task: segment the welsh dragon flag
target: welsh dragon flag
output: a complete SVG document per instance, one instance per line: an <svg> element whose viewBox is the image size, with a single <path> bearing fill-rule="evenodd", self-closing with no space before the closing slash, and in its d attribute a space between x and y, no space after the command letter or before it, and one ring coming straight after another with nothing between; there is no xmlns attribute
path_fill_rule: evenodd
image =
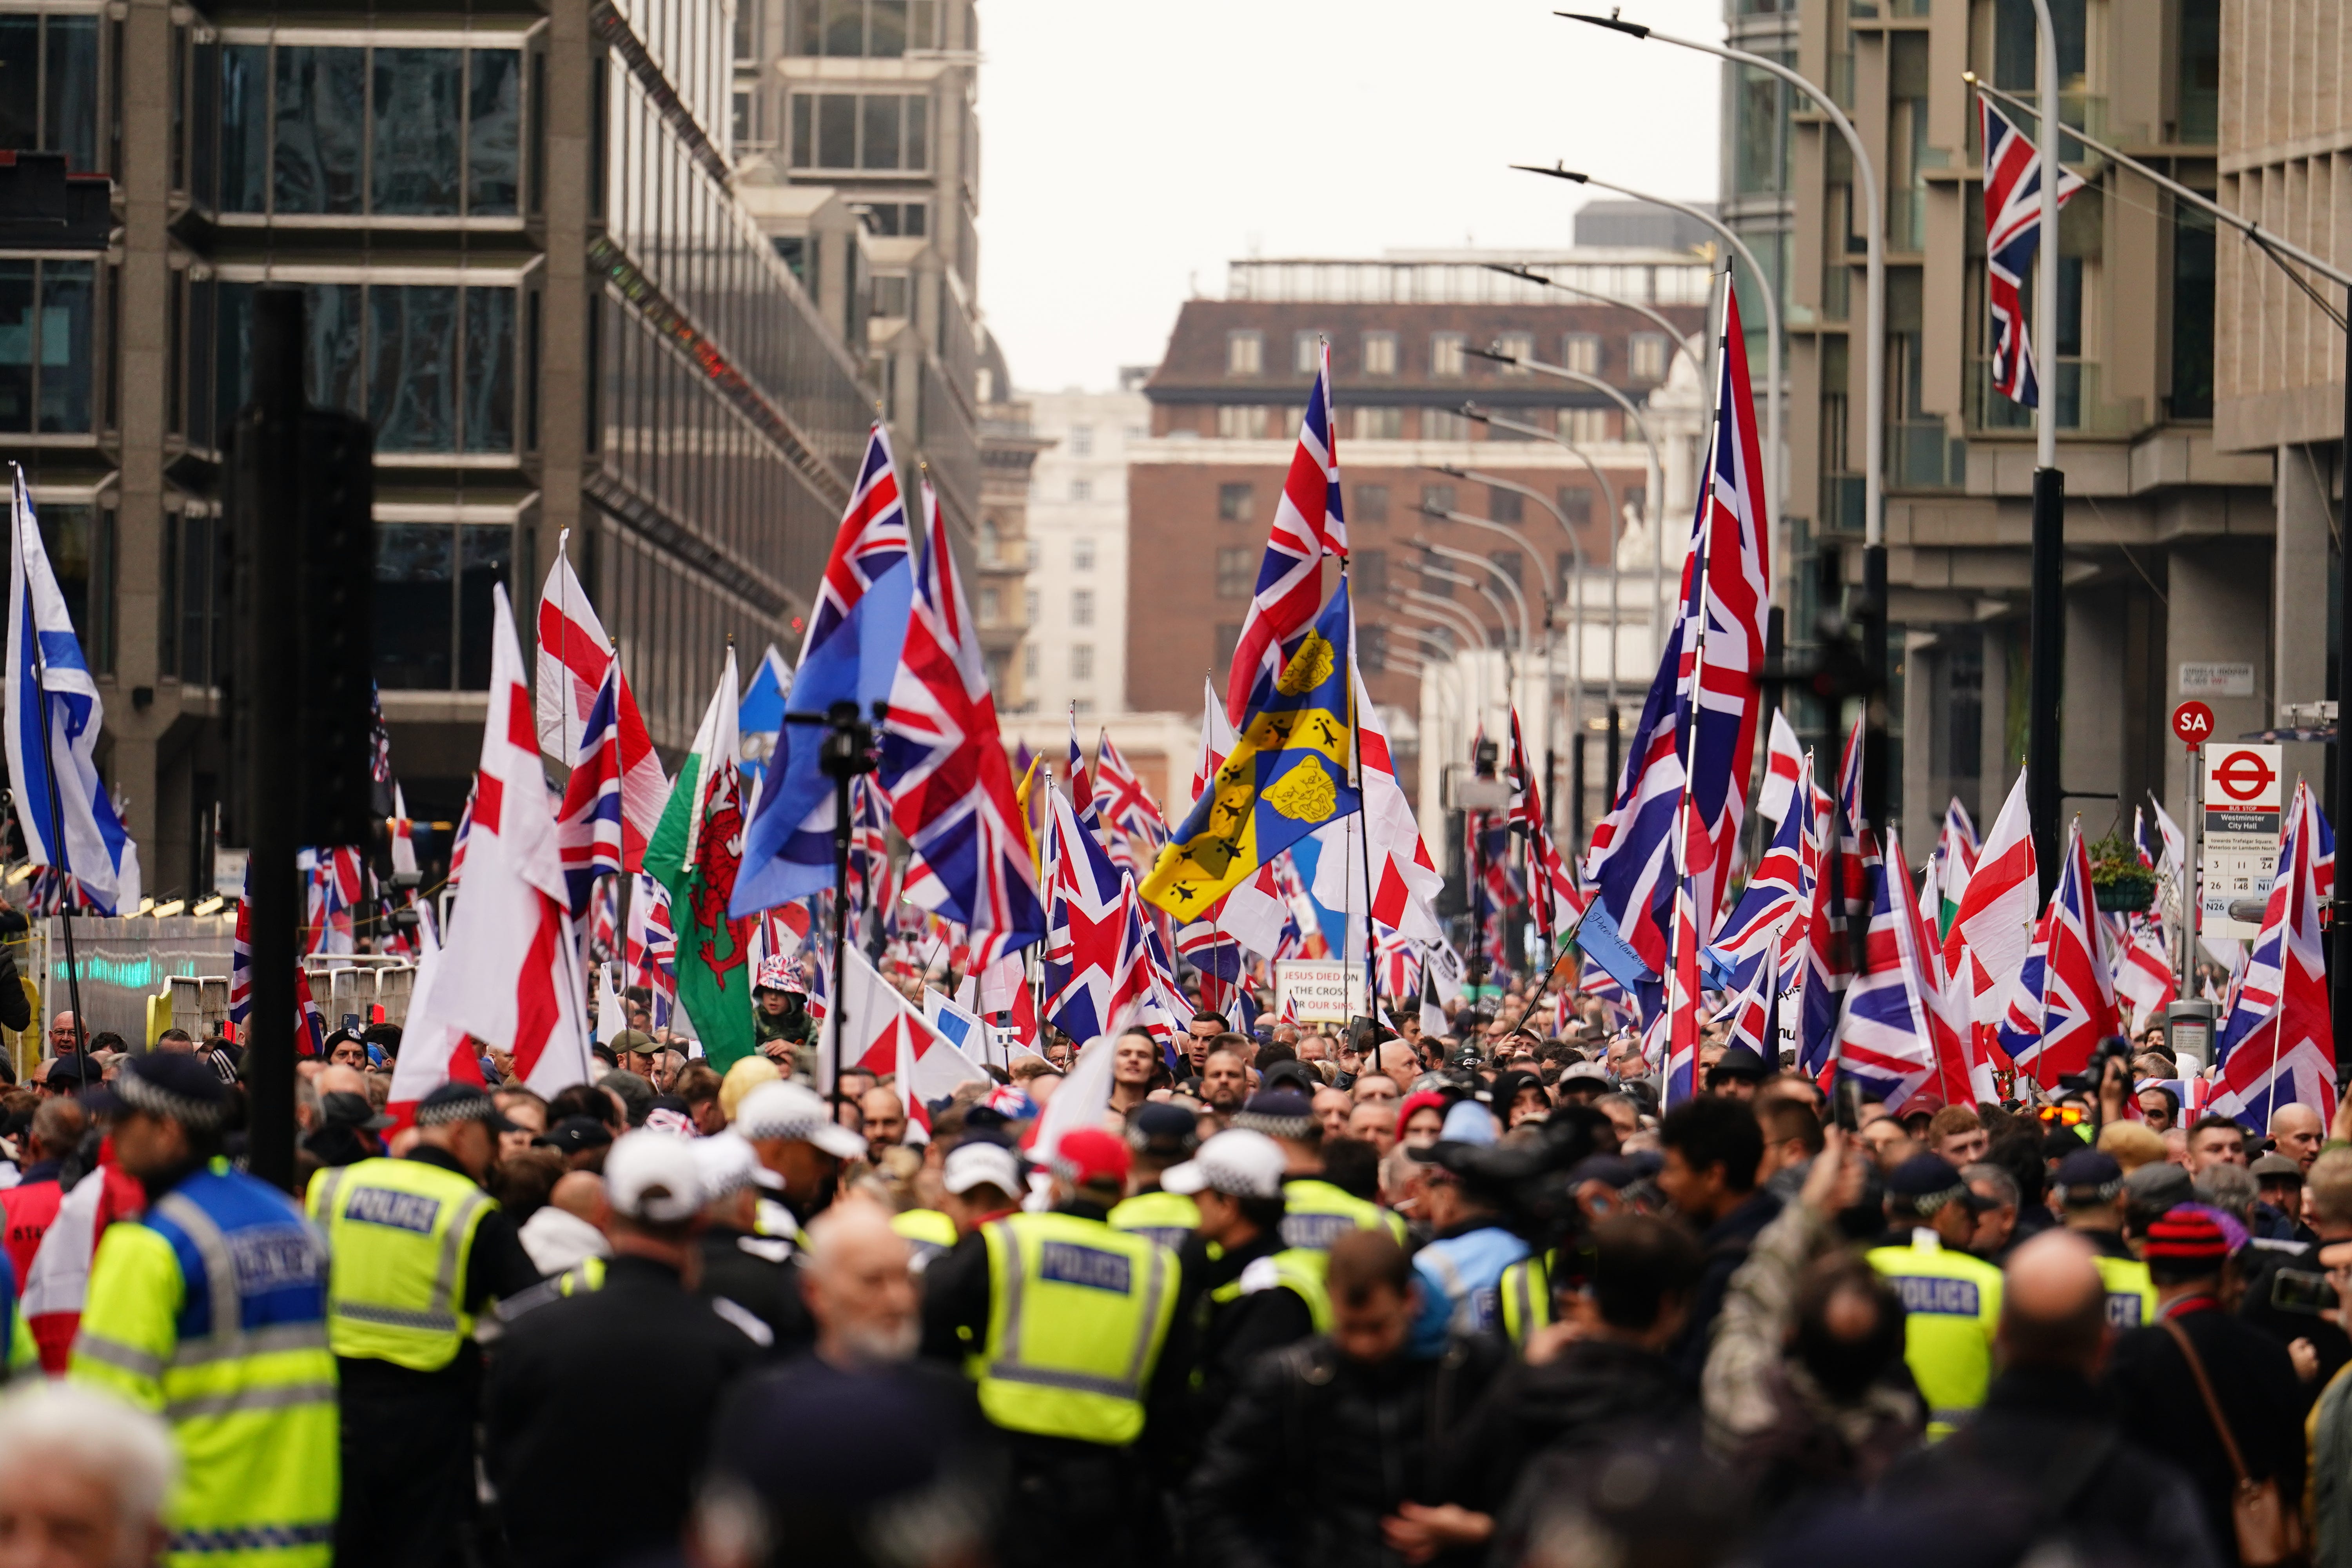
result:
<svg viewBox="0 0 2352 1568"><path fill-rule="evenodd" d="M739 765L739 679L734 649L730 647L720 679L646 851L645 868L668 890L676 940L675 971L677 996L712 1067L721 1073L754 1050L751 951L757 915L729 921L726 910L741 865L744 808Z"/></svg>

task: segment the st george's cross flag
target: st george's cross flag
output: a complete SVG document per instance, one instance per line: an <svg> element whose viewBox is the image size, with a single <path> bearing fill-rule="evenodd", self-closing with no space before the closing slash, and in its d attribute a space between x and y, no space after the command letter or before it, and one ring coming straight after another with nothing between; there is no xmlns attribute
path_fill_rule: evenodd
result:
<svg viewBox="0 0 2352 1568"><path fill-rule="evenodd" d="M831 550L786 704L787 713L824 714L836 701L853 700L862 713L892 698L912 607L908 524L886 428L878 421L871 428L858 474ZM739 919L830 887L834 879L832 838L836 811L835 785L819 765L828 729L786 720L755 798L747 812L740 876L733 883L728 915ZM734 735L739 716L730 710L726 727Z"/></svg>
<svg viewBox="0 0 2352 1568"><path fill-rule="evenodd" d="M1304 412L1298 442L1278 500L1269 540L1232 659L1223 707L1229 722L1245 731L1244 716L1266 704L1286 658L1308 628L1323 601L1321 561L1326 554L1346 560L1348 549L1336 447L1328 345L1319 350L1318 372Z"/></svg>
<svg viewBox="0 0 2352 1568"><path fill-rule="evenodd" d="M1802 797L1796 791L1798 773L1804 757L1794 731L1782 709L1771 710L1767 752L1766 773L1758 801L1759 815L1778 828L1794 801Z"/></svg>
<svg viewBox="0 0 2352 1568"><path fill-rule="evenodd" d="M503 584L493 589L492 662L466 882L451 916L447 942L422 1018L413 1005L408 1027L449 1030L512 1054L515 1078L543 1096L589 1078L585 995L551 805L545 783L525 667Z"/></svg>
<svg viewBox="0 0 2352 1568"><path fill-rule="evenodd" d="M608 681L612 686L609 721L617 764L621 868L639 870L645 844L657 824L667 797L668 783L615 650L565 554L560 552L542 589L537 619L535 719L541 751L570 766L578 766L584 731Z"/></svg>

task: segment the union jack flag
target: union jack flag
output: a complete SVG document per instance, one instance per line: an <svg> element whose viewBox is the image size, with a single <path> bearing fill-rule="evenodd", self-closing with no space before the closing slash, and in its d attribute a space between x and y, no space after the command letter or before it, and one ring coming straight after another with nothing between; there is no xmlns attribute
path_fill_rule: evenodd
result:
<svg viewBox="0 0 2352 1568"><path fill-rule="evenodd" d="M478 779L473 784L469 784L468 792L452 837L451 855L446 884L453 889L457 888L461 879L470 835L478 784Z"/></svg>
<svg viewBox="0 0 2352 1568"><path fill-rule="evenodd" d="M1134 971L1140 937L1131 950L1127 938L1133 916L1132 879L1116 871L1091 829L1058 792L1048 803L1049 879L1045 963L1045 1016L1074 1040L1087 1042L1108 1031L1117 1016L1121 994L1138 984Z"/></svg>
<svg viewBox="0 0 2352 1568"><path fill-rule="evenodd" d="M229 1020L242 1037L252 1012L253 971L249 929L251 914L251 868L248 863L239 902L233 941L229 998ZM298 961L295 972L296 1027L295 1036L298 1054L314 1057L322 1053L325 1032L323 1016L313 999L306 971Z"/></svg>
<svg viewBox="0 0 2352 1568"><path fill-rule="evenodd" d="M2260 932L2248 952L2244 973L2220 1036L2220 1089L2213 1108L2258 1131L2267 1130L2278 1106L2297 1102L2312 1105L2324 1124L2334 1119L2336 1080L2320 901L2319 857L2326 827L2308 785L2298 781Z"/></svg>
<svg viewBox="0 0 2352 1568"><path fill-rule="evenodd" d="M557 844L574 920L583 919L597 879L624 870L622 769L618 715L619 666L617 658L610 660L579 735L557 822Z"/></svg>
<svg viewBox="0 0 2352 1568"><path fill-rule="evenodd" d="M2119 1024L2105 929L2096 911L2088 853L2078 817L2071 825L2060 872L2044 920L2043 963L2037 1036L2022 1053L2013 1049L2009 1053L2020 1068L2032 1066L2037 1079L2046 1087L2061 1075L2083 1071L2099 1040L2116 1032Z"/></svg>
<svg viewBox="0 0 2352 1568"><path fill-rule="evenodd" d="M1987 294L1994 336L1991 368L1994 389L2021 406L2038 405L2038 383L2020 293L2040 241L2040 167L2038 148L1982 95L1979 94L1986 226ZM2056 197L2061 207L2084 185L2080 178L2061 168Z"/></svg>
<svg viewBox="0 0 2352 1568"><path fill-rule="evenodd" d="M1736 904L1720 923L1708 950L1719 968L1727 969L1755 954L1773 948L1784 924L1796 917L1803 904L1807 884L1805 863L1810 813L1791 809L1784 814L1773 838ZM1802 762L1794 800L1811 800L1812 793L1809 758Z"/></svg>
<svg viewBox="0 0 2352 1568"><path fill-rule="evenodd" d="M1933 977L1925 956L1926 942L1896 836L1889 830L1885 855L1872 861L1868 876L1873 896L1864 972L1845 989L1835 1051L1839 1070L1879 1089L1889 1112L1899 1115L1914 1095L1931 1085L1938 1062L1937 1016L1933 1005Z"/></svg>
<svg viewBox="0 0 2352 1568"><path fill-rule="evenodd" d="M1093 807L1101 822L1115 832L1144 839L1156 846L1165 841L1167 835L1166 820L1141 781L1105 731L1098 738L1092 797Z"/></svg>
<svg viewBox="0 0 2352 1568"><path fill-rule="evenodd" d="M628 986L646 988L659 1002L675 998L676 942L667 888L648 875L640 872L634 877L625 959ZM656 1008L657 1018L665 1009Z"/></svg>
<svg viewBox="0 0 2352 1568"><path fill-rule="evenodd" d="M1342 511L1328 343L1320 347L1318 373L1305 410L1298 441L1277 507L1267 547L1233 657L1224 707L1228 720L1236 726L1265 700L1289 653L1318 615L1323 597L1320 561L1326 554L1346 559L1349 542Z"/></svg>
<svg viewBox="0 0 2352 1568"><path fill-rule="evenodd" d="M589 952L593 962L604 963L617 956L620 944L617 897L617 878L609 876L597 879L591 896L588 922Z"/></svg>
<svg viewBox="0 0 2352 1568"><path fill-rule="evenodd" d="M852 779L851 796L852 828L848 857L849 923L853 929L861 929L869 915L887 909L890 895L890 871L887 831L879 793L862 774Z"/></svg>

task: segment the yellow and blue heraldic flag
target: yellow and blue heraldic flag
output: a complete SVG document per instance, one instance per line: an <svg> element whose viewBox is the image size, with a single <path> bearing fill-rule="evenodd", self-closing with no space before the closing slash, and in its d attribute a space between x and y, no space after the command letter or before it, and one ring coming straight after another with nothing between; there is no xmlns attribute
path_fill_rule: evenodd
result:
<svg viewBox="0 0 2352 1568"><path fill-rule="evenodd" d="M1140 890L1144 898L1186 921L1200 918L1208 907L1290 846L1325 825L1360 811L1360 793L1348 783L1352 745L1349 682L1351 616L1345 579L1286 662L1264 703L1245 715L1238 742L1188 817L1171 837Z"/></svg>

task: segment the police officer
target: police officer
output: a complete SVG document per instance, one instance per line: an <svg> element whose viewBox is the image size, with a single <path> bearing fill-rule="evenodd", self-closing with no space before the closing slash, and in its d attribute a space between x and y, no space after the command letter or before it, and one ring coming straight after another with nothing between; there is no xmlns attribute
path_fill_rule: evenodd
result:
<svg viewBox="0 0 2352 1568"><path fill-rule="evenodd" d="M1412 1258L1422 1286L1423 1300L1408 1345L1408 1353L1431 1357L1444 1352L1450 1333L1480 1333L1501 1324L1500 1280L1507 1268L1530 1256L1528 1243L1503 1224L1509 1196L1506 1185L1489 1174L1486 1158L1497 1138L1493 1115L1476 1101L1464 1100L1449 1109L1437 1143L1411 1152L1413 1159L1436 1166L1429 1174L1425 1207L1434 1235Z"/></svg>
<svg viewBox="0 0 2352 1568"><path fill-rule="evenodd" d="M1166 1190L1162 1178L1168 1169L1190 1159L1200 1144L1195 1116L1180 1106L1147 1101L1130 1115L1127 1135L1132 1163L1128 1185L1129 1196L1110 1211L1108 1222L1116 1228L1147 1237L1175 1252L1181 1249L1199 1224L1199 1210L1192 1198Z"/></svg>
<svg viewBox="0 0 2352 1568"><path fill-rule="evenodd" d="M758 1232L802 1244L803 1227L834 1201L843 1162L862 1158L867 1151L864 1138L833 1121L828 1103L805 1086L790 1080L759 1084L739 1104L732 1127L753 1149L761 1167L762 1199L758 1204Z"/></svg>
<svg viewBox="0 0 2352 1568"><path fill-rule="evenodd" d="M1106 1223L1129 1171L1129 1152L1122 1139L1090 1127L1062 1133L1050 1156L1052 1212L1017 1213L982 1226L977 1247L967 1241L925 1271L924 1354L960 1363L973 1380L984 1415L1003 1433L1013 1458L1018 1529L1009 1532L1003 1558L1009 1567L1150 1562L1163 1545L1141 1438L1164 1454L1189 1366L1189 1337L1175 1324L1180 1285L1177 1258L1159 1244Z"/></svg>
<svg viewBox="0 0 2352 1568"><path fill-rule="evenodd" d="M474 1424L481 1372L475 1321L487 1304L530 1291L539 1280L512 1219L479 1186L494 1163L499 1132L515 1129L478 1085L450 1081L423 1098L414 1117L418 1140L406 1157L373 1159L317 1173L308 1191L308 1213L327 1236L332 1258L329 1331L342 1385L341 1448L345 1504L336 1532L337 1568L397 1568L461 1560L476 1500Z"/></svg>
<svg viewBox="0 0 2352 1568"><path fill-rule="evenodd" d="M228 1111L226 1089L206 1061L192 1056L155 1053L128 1058L110 1098L115 1160L149 1194L144 1216L108 1226L97 1249L68 1376L111 1391L171 1423L182 1464L180 1483L166 1510L166 1562L177 1568L231 1562L252 1568L327 1568L338 1511L336 1363L329 1348L327 1260L313 1232L287 1194L231 1168L220 1151Z"/></svg>
<svg viewBox="0 0 2352 1568"><path fill-rule="evenodd" d="M2053 1196L2060 1206L2065 1226L2082 1236L2093 1247L2095 1265L2106 1289L2108 1320L2118 1332L2155 1322L2158 1300L2147 1265L2133 1253L2123 1237L2127 1205L2125 1194L2125 1173L2112 1155L2097 1150L2084 1150L2063 1158L2053 1175Z"/></svg>
<svg viewBox="0 0 2352 1568"><path fill-rule="evenodd" d="M812 1349L816 1331L805 1302L794 1246L784 1238L756 1234L758 1157L745 1140L730 1131L692 1142L705 1202L704 1227L698 1238L700 1270L697 1289L706 1300L728 1300L762 1321L771 1333L770 1354L781 1360Z"/></svg>
<svg viewBox="0 0 2352 1568"><path fill-rule="evenodd" d="M1201 1223L1180 1250L1184 1292L1183 1309L1194 1331L1193 1434L1196 1438L1213 1425L1253 1358L1328 1330L1332 1315L1322 1280L1326 1256L1282 1247L1284 1151L1270 1137L1237 1127L1217 1134L1202 1144L1194 1159L1166 1171L1163 1184L1197 1201Z"/></svg>
<svg viewBox="0 0 2352 1568"><path fill-rule="evenodd" d="M1275 1140L1286 1155L1284 1245L1323 1257L1338 1237L1352 1229L1386 1227L1402 1245L1407 1236L1402 1219L1370 1202L1352 1195L1323 1178L1321 1128L1307 1096L1286 1088L1253 1094L1234 1120L1234 1127L1260 1132Z"/></svg>
<svg viewBox="0 0 2352 1568"><path fill-rule="evenodd" d="M1949 1435L1959 1419L1983 1404L1991 1369L1991 1347L1999 1320L2002 1278L2000 1270L1963 1251L1973 1233L1976 1215L1993 1202L1974 1193L1947 1160L1925 1152L1905 1161L1888 1176L1885 1206L1889 1231L1866 1255L1868 1263L1895 1287L1906 1308L1906 1360L1928 1409L1928 1436L1932 1442Z"/></svg>

